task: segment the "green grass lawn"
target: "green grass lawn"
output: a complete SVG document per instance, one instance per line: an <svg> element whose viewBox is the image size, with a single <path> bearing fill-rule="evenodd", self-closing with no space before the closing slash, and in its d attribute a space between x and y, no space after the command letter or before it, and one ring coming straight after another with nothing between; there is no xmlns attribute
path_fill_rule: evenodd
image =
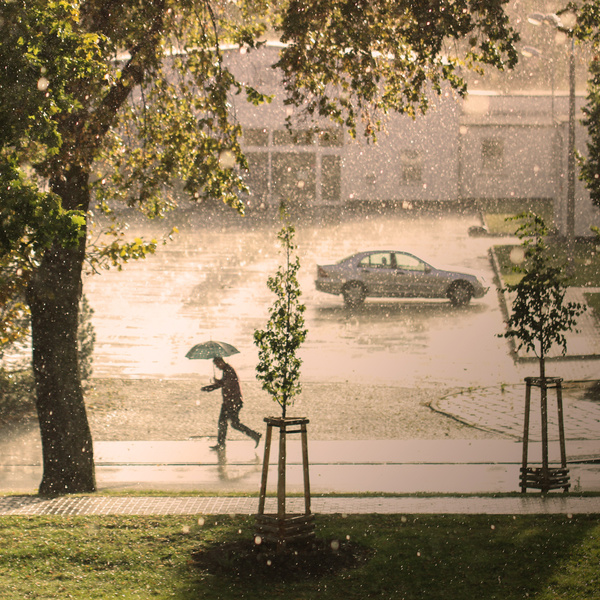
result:
<svg viewBox="0 0 600 600"><path fill-rule="evenodd" d="M600 251L597 251L595 240L588 242L581 242L577 244L575 254L575 273L571 280L572 285L580 287L600 287ZM502 245L493 247L500 267L500 274L504 284L516 284L521 276L512 270L513 265L510 259L510 253L515 245ZM600 323L600 293L594 292L585 293L586 300L597 322ZM560 258L564 258L564 249L558 249L557 254Z"/></svg>
<svg viewBox="0 0 600 600"><path fill-rule="evenodd" d="M553 219L553 207L550 201L533 201L529 204L523 201L490 201L482 207L482 212L490 234L497 235L514 234L521 222L509 218L528 211L532 211L541 216L547 225L552 227ZM580 287L600 287L600 239L593 234L587 239L577 241L574 253L574 273L569 284ZM496 245L495 250L498 259L501 272L501 276L505 283L513 283L520 277L512 271L513 265L510 260L510 252L516 244ZM559 238L548 237L548 242L558 261L565 265L567 257L564 242Z"/></svg>
<svg viewBox="0 0 600 600"><path fill-rule="evenodd" d="M597 237L593 236L586 240L578 240L575 247L574 258L574 273L570 281L571 285L579 287L600 287L600 241ZM490 232L495 235L513 235L520 222L506 219L529 209L533 210L543 217L546 223L552 223L552 203L542 202L534 207L517 204L513 206L504 204L493 205L484 207L484 218ZM513 271L513 265L510 259L510 252L516 245L499 245L494 247L500 269L500 275L504 284L516 284L521 276ZM600 323L600 294L593 292L585 294L588 303L596 320ZM554 243L555 256L564 264L566 260L566 251L564 245L557 239L553 242L551 237L549 244Z"/></svg>
<svg viewBox="0 0 600 600"><path fill-rule="evenodd" d="M327 539L350 540L371 550L371 558L357 567L319 578L276 579L244 577L228 572L213 575L190 560L195 549L221 542L252 538L254 517L192 516L141 517L96 516L92 517L4 517L0 519L0 588L2 600L47 599L167 599L192 600L287 599L292 600L365 599L369 598L417 600L566 599L594 600L600 598L600 518L596 516L543 515L507 516L426 516L372 515L364 516L317 516L317 536Z"/></svg>
<svg viewBox="0 0 600 600"><path fill-rule="evenodd" d="M553 206L551 201L540 200L536 200L529 203L522 201L490 201L486 203L481 207L485 222L490 233L496 235L513 235L518 227L520 222L513 220L507 220L508 218L528 211L532 211L541 216L550 227L553 222Z"/></svg>
<svg viewBox="0 0 600 600"><path fill-rule="evenodd" d="M587 303L596 319L600 321L600 293L593 292L595 293L586 293L585 296Z"/></svg>
<svg viewBox="0 0 600 600"><path fill-rule="evenodd" d="M574 257L574 271L573 275L570 279L570 285L578 287L600 287L600 251L597 246L598 242L594 239L587 241L578 241L575 248ZM506 284L514 282L519 275L512 272L513 264L510 259L510 252L516 245L499 245L494 247L495 252L498 260L502 278ZM561 245L557 244L553 246L555 256L562 264L566 264L566 255L565 248ZM550 239L549 244L553 244Z"/></svg>

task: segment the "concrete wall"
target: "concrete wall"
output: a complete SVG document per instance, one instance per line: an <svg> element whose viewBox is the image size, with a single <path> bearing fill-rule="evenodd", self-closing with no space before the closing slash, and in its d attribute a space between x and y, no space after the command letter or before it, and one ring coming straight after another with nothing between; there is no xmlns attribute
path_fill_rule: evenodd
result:
<svg viewBox="0 0 600 600"><path fill-rule="evenodd" d="M447 201L456 200L458 196L458 129L456 125L458 117L458 104L445 98L436 98L426 116L413 119L407 116L394 116L385 124L386 130L379 134L377 144L369 143L363 139L346 142L343 155L343 196L346 201L370 202L381 201Z"/></svg>

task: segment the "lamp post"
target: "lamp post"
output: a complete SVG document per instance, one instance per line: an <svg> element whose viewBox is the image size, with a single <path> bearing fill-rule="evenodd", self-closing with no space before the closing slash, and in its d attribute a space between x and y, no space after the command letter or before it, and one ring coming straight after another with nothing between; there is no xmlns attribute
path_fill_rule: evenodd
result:
<svg viewBox="0 0 600 600"><path fill-rule="evenodd" d="M574 40L572 37L570 46L569 63L569 125L568 148L568 161L567 170L568 174L567 187L567 205L566 218L568 262L569 274L573 275L574 267L575 222L575 71L574 48Z"/></svg>
<svg viewBox="0 0 600 600"><path fill-rule="evenodd" d="M575 220L575 63L574 38L571 36L569 55L569 102L568 125L567 172L566 224L566 239L568 268L571 275L574 269ZM565 34L570 31L556 14L533 13L528 18L528 22L537 26L547 24Z"/></svg>

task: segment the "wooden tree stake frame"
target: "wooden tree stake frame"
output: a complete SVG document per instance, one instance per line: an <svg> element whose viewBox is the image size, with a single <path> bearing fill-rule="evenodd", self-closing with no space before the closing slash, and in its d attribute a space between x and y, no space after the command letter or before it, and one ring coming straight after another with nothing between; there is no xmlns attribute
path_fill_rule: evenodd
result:
<svg viewBox="0 0 600 600"><path fill-rule="evenodd" d="M563 404L562 397L562 379L545 377L525 377L526 387L522 466L520 470L520 478L521 492L525 494L528 488L537 489L544 493L554 489L563 488L563 492L568 492L570 485L569 469L567 467L564 426ZM542 466L536 468L528 467L528 455L529 433L531 402L531 387L539 388L541 393L541 424L542 446ZM556 389L558 420L558 425L561 461L561 468L550 468L548 454L549 441L548 436L548 389Z"/></svg>
<svg viewBox="0 0 600 600"><path fill-rule="evenodd" d="M314 537L314 516L311 512L310 485L309 478L307 429L308 419L303 417L295 418L285 417L281 418L273 417L268 417L264 419L267 424L263 465L258 512L256 519L257 534L266 542L276 543L279 548L292 541L305 541ZM287 514L286 509L286 477L287 439L288 435L300 433L301 438L304 491L304 514ZM277 514L265 514L265 505L270 453L272 440L273 428L279 428L279 444L277 498Z"/></svg>

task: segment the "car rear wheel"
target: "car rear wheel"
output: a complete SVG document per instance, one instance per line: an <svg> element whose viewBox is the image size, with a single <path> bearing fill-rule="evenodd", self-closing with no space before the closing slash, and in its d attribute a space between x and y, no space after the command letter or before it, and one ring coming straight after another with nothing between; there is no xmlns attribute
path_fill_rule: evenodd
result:
<svg viewBox="0 0 600 600"><path fill-rule="evenodd" d="M342 293L345 304L349 307L353 307L360 306L364 301L366 296L366 292L364 286L359 282L354 281L346 284L343 289Z"/></svg>
<svg viewBox="0 0 600 600"><path fill-rule="evenodd" d="M473 292L471 287L468 283L464 282L457 282L451 286L447 294L450 301L453 306L463 306L468 304L473 296Z"/></svg>

